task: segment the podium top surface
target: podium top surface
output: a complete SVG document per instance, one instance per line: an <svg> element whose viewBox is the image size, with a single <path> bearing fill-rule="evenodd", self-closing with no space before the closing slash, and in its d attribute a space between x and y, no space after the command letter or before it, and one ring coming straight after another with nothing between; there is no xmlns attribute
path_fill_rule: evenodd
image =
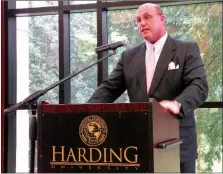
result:
<svg viewBox="0 0 223 174"><path fill-rule="evenodd" d="M97 112L101 111L112 112L120 112L129 111L127 112L136 111L147 111L152 109L152 106L154 102L157 103L155 100L151 102L135 103L97 103L77 104L48 104L44 102L40 103L38 106L38 111L39 109L43 112L46 113L51 112L49 113L68 112L83 112L90 111Z"/></svg>

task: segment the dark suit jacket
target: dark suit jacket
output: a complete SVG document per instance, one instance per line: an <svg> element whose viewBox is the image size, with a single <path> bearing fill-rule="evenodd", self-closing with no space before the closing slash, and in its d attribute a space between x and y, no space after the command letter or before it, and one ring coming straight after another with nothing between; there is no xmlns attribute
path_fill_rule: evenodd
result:
<svg viewBox="0 0 223 174"><path fill-rule="evenodd" d="M184 140L181 146L181 162L183 162L197 158L197 144L195 123L194 114L194 110L202 104L206 100L208 93L208 88L204 66L200 56L199 46L194 42L187 42L174 39L168 36L156 66L155 72L149 93L147 95L146 86L145 59L146 44L143 43L131 49L124 51L115 69L111 73L108 78L104 81L102 83L88 101L90 103L109 103L114 101L127 89L130 102L147 102L149 98L153 98L158 101L167 100L176 100L182 104L182 112L185 118L179 119L180 129L180 138ZM168 66L170 62L174 62L177 66L178 64L180 69L168 70Z"/></svg>

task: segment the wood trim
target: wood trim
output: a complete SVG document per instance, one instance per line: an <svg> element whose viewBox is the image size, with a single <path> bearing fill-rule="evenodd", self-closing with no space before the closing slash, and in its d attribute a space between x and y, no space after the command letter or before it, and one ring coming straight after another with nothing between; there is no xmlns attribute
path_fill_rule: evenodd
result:
<svg viewBox="0 0 223 174"><path fill-rule="evenodd" d="M1 1L1 173L5 173L5 168L4 170L5 163L4 158L5 160L5 135L5 117L4 113L5 103L5 2L3 1Z"/></svg>
<svg viewBox="0 0 223 174"><path fill-rule="evenodd" d="M56 105L52 104L47 104L43 102L38 105L38 110L41 109L41 112L48 113L61 113L68 112L72 113L79 112L89 112L87 111L94 112L105 112L103 111L110 112L117 112L121 111L125 112L142 111L150 111L152 107L152 102L146 103L148 102L136 103L108 103L102 104L98 103L84 104L64 104Z"/></svg>

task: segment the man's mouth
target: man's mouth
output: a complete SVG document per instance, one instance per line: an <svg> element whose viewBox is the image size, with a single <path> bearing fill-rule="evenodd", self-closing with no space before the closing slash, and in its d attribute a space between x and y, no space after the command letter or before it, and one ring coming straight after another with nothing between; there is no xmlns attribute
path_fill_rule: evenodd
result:
<svg viewBox="0 0 223 174"><path fill-rule="evenodd" d="M150 29L142 29L141 32L150 31Z"/></svg>

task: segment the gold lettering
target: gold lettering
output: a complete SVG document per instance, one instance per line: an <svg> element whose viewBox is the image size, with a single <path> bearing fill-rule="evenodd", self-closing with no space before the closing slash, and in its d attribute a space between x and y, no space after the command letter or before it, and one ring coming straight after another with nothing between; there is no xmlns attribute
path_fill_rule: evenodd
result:
<svg viewBox="0 0 223 174"><path fill-rule="evenodd" d="M119 148L119 157L111 148L110 151L110 162L113 162L112 157L112 153L116 158L116 160L117 158L119 162L122 162L122 148Z"/></svg>
<svg viewBox="0 0 223 174"><path fill-rule="evenodd" d="M69 161L69 158L72 157L74 159L72 160L76 162L76 159L72 148L71 147L66 161Z"/></svg>
<svg viewBox="0 0 223 174"><path fill-rule="evenodd" d="M78 155L79 153L78 161L81 162L81 158L82 156L85 161L86 162L90 162L86 159L85 155L86 151L86 149L82 148L78 148L78 153L79 151ZM83 154L81 152L82 150Z"/></svg>
<svg viewBox="0 0 223 174"><path fill-rule="evenodd" d="M55 151L56 147L57 146L52 146L53 148L53 160L51 161L56 161L56 157L54 156L62 154L61 155L62 158L61 161L64 162L64 150L65 146L61 146L62 150L63 151L57 152Z"/></svg>
<svg viewBox="0 0 223 174"><path fill-rule="evenodd" d="M107 162L107 158L106 160L107 157L106 155L107 153L107 148L104 148L104 161L102 162Z"/></svg>
<svg viewBox="0 0 223 174"><path fill-rule="evenodd" d="M130 146L126 148L124 152L124 157L127 162L132 163L137 163L138 159L138 155L134 155L135 159L134 157L134 161L130 161L127 156L127 151L130 149L135 149L137 152L137 147L131 146Z"/></svg>
<svg viewBox="0 0 223 174"><path fill-rule="evenodd" d="M97 162L101 160L102 155L100 150L96 148L90 148L90 162ZM93 150L96 150L99 154L99 158L97 160L93 161L92 157L93 159L92 155L93 157ZM95 154L95 156L96 156L96 155Z"/></svg>

